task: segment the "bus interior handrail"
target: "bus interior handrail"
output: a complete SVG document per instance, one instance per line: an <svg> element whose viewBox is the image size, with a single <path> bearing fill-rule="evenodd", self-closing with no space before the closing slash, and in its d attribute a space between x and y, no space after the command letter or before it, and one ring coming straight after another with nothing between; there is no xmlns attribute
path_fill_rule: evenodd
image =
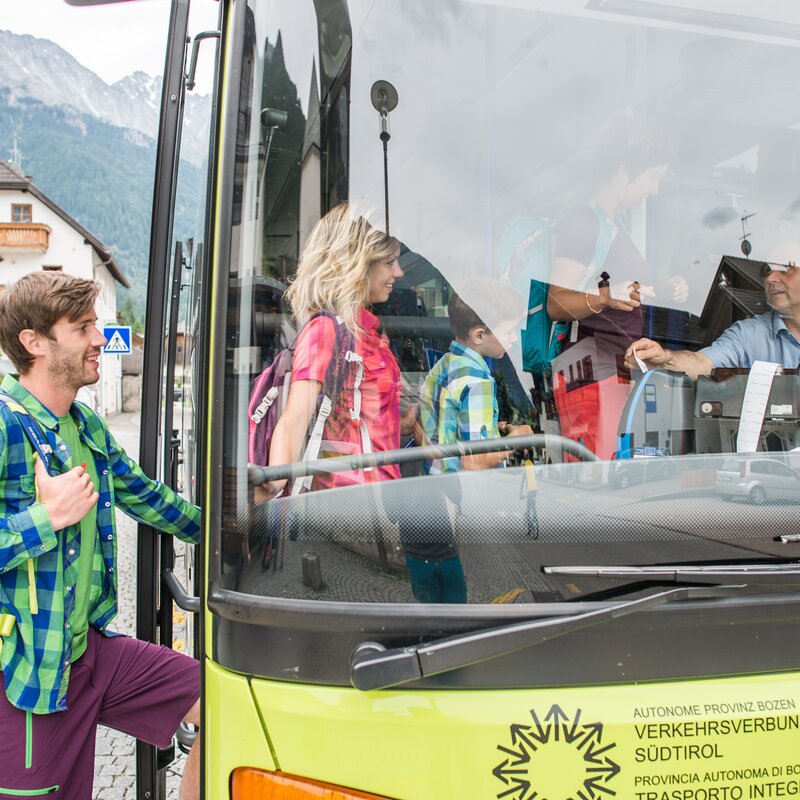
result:
<svg viewBox="0 0 800 800"><path fill-rule="evenodd" d="M310 475L321 475L370 467L425 461L474 455L505 450L522 450L543 447L560 450L583 461L598 461L597 456L580 443L557 434L529 434L476 441L461 441L445 445L424 445L370 453L318 459L271 466L248 465L248 483L253 486L276 480L301 478Z"/></svg>

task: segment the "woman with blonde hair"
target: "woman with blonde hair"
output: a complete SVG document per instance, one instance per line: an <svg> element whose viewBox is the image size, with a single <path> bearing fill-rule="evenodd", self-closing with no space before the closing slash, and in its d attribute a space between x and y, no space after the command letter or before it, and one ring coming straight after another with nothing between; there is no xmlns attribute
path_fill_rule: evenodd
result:
<svg viewBox="0 0 800 800"><path fill-rule="evenodd" d="M269 457L270 466L299 461L311 420L317 410L326 373L333 358L345 359L342 387L325 422L320 453L321 457L396 449L400 442L400 371L386 336L380 333L378 319L367 307L389 299L395 280L404 274L399 264L400 242L372 226L364 217L353 215L346 202L333 209L318 222L304 247L295 278L286 295L300 329L295 345L290 388L286 405L274 430ZM397 464L314 477L312 488L319 489L400 477ZM353 352L336 352L342 326L352 335ZM270 487L275 493L283 489L285 481L278 481Z"/></svg>

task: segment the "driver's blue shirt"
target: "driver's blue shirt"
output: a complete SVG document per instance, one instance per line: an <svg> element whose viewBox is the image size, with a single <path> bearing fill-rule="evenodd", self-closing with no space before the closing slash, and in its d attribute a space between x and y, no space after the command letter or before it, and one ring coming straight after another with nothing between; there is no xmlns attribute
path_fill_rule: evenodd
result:
<svg viewBox="0 0 800 800"><path fill-rule="evenodd" d="M788 329L780 315L774 310L758 316L737 322L724 331L720 337L709 346L698 351L708 356L715 368L750 368L755 361L764 361L778 363L785 368L797 368L800 363L800 343Z"/></svg>

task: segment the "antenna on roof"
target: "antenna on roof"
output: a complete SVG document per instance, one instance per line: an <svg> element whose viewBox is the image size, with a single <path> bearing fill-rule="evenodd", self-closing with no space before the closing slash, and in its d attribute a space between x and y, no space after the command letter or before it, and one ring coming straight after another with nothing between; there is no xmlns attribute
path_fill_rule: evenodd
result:
<svg viewBox="0 0 800 800"><path fill-rule="evenodd" d="M753 246L749 240L750 233L745 230L745 221L755 215L756 211L750 214L746 214L741 217L742 230L743 234L740 238L741 246L740 244L741 250L746 257L749 258Z"/></svg>
<svg viewBox="0 0 800 800"><path fill-rule="evenodd" d="M19 169L22 170L22 154L19 148L19 145L21 141L19 134L13 133L12 140L13 143L11 152L12 156L11 162Z"/></svg>

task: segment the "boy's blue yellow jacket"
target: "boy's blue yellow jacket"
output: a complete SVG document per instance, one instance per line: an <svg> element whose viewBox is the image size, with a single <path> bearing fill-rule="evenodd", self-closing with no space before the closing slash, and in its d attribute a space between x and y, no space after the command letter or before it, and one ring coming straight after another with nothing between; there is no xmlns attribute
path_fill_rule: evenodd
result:
<svg viewBox="0 0 800 800"><path fill-rule="evenodd" d="M0 658L8 700L18 708L38 714L66 710L66 692L70 673L72 638L68 623L74 601L80 546L80 524L54 531L43 505L36 502L33 449L17 417L6 403L0 402L0 613L13 615L15 623L2 639ZM118 445L102 418L82 404L74 403L70 411L77 424L80 438L93 453L99 479L96 548L92 576L94 600L89 607L89 624L102 632L117 613L117 583L115 506L138 521L175 535L187 542L198 542L200 511L164 485L148 478ZM66 470L71 452L59 436L59 420L12 376L4 377L0 391L19 403L40 427L53 451L52 473ZM31 613L28 559L32 559L38 613Z"/></svg>

